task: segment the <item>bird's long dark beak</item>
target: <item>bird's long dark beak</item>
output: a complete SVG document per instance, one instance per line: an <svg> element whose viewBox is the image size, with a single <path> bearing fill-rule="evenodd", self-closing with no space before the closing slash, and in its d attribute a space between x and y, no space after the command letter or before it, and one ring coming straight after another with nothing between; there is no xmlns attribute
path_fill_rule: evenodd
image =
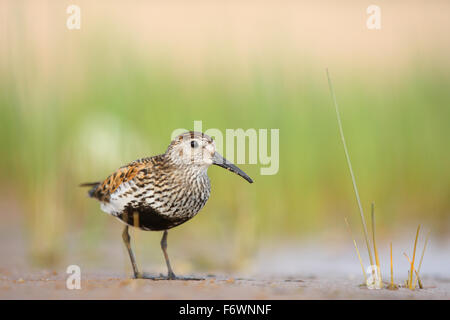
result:
<svg viewBox="0 0 450 320"><path fill-rule="evenodd" d="M250 183L253 183L253 180L244 172L239 168L232 163L227 160L217 152L215 152L213 159L213 164L219 166L237 174L246 180Z"/></svg>

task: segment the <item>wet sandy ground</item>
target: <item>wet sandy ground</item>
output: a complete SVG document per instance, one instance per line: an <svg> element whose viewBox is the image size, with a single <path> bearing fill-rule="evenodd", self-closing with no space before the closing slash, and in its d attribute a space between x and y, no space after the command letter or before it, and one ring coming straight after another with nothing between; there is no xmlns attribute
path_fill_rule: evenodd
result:
<svg viewBox="0 0 450 320"><path fill-rule="evenodd" d="M0 299L450 299L450 280L424 278L426 285L424 289L412 291L402 288L393 292L387 289L373 290L360 287L357 280L350 280L343 278L328 279L311 277L291 277L287 279L273 278L256 278L252 279L226 276L194 275L206 278L200 281L166 280L129 279L126 275L95 273L85 274L81 282L81 289L69 290L66 286L66 274L59 274L54 271L41 271L30 273L21 273L21 277L2 269L0 276Z"/></svg>
<svg viewBox="0 0 450 320"><path fill-rule="evenodd" d="M199 266L185 264L193 259L193 252L188 252L187 256L183 257L182 243L173 246L173 267L178 276L193 276L205 279L200 281L166 280L130 280L131 272L128 257L119 239L115 243L95 248L95 257L82 254L52 268L40 268L30 263L24 244L10 233L10 237L0 237L0 295L0 299L446 299L450 299L450 257L447 242L439 244L433 241L425 257L421 273L421 278L425 288L413 291L404 288L394 291L385 289L371 290L359 286L363 281L361 268L350 244L326 249L317 241L294 243L290 246L282 245L264 246L243 271L236 272L203 267L203 271L195 271ZM155 245L154 252L148 248L139 254L142 270L153 272L165 272L165 265L159 248ZM67 275L66 270L67 266L75 263L81 265L81 290L69 290L66 286ZM408 265L400 250L396 250L394 258L394 279L397 284L402 284L407 275ZM389 281L388 250L381 250L381 255L383 279ZM215 249L213 256L220 256ZM400 247L409 248L408 243ZM224 249L222 255L227 254Z"/></svg>
<svg viewBox="0 0 450 320"><path fill-rule="evenodd" d="M116 245L109 245L102 249L96 249L98 258L90 264L91 258L81 256L51 269L36 267L29 263L26 253L22 246L18 246L19 240L5 239L0 246L0 299L446 299L450 299L450 257L447 244L433 244L427 253L422 267L421 278L425 288L413 291L404 288L394 291L385 289L371 290L359 286L363 281L361 269L351 245L329 250L317 246L316 241L288 246L279 246L267 247L253 258L249 268L239 273L226 270L195 272L196 267L183 267L183 261L190 261L189 257L181 259L181 252L173 245L175 273L179 276L193 276L205 279L201 281L130 279L131 272L127 255L118 239ZM165 266L161 253L155 247L155 252L140 254L142 270L155 271L154 276L158 276L160 272L165 272ZM81 290L69 290L66 286L67 276L66 267L74 262L81 264ZM408 264L401 256L402 251L398 251L394 259L395 270L394 279L397 284L401 284L407 276ZM389 280L389 271L386 264L388 251L384 250L380 256L385 267L382 271L385 280Z"/></svg>

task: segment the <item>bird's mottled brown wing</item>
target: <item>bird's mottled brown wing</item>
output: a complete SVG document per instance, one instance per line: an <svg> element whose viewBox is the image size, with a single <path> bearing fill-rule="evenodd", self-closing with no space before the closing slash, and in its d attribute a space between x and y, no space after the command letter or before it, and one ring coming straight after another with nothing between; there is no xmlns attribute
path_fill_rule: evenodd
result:
<svg viewBox="0 0 450 320"><path fill-rule="evenodd" d="M92 197L93 197L101 201L109 201L110 196L123 184L141 175L146 175L148 171L152 169L155 159L149 158L145 158L138 160L134 161L120 168L113 173L100 184L92 193Z"/></svg>

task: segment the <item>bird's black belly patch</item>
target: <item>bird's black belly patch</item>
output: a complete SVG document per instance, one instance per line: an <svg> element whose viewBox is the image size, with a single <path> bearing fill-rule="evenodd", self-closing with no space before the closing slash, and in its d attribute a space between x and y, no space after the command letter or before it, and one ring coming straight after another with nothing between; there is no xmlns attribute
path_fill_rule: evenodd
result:
<svg viewBox="0 0 450 320"><path fill-rule="evenodd" d="M181 224L189 219L186 217L171 217L164 215L160 213L156 210L148 206L143 207L139 207L135 208L131 207L126 207L125 210L117 217L126 223L131 226L147 230L157 231L166 230L172 228Z"/></svg>

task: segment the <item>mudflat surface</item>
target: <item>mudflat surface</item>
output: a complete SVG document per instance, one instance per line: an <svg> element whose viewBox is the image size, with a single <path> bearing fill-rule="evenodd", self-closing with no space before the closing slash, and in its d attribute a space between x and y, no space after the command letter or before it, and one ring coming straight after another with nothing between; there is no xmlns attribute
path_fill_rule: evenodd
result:
<svg viewBox="0 0 450 320"><path fill-rule="evenodd" d="M21 273L21 277L2 268L0 279L0 299L450 299L450 280L424 278L425 288L413 291L404 288L394 291L385 289L375 290L360 287L358 281L341 278L328 279L311 277L290 277L286 279L274 278L246 278L212 275L207 276L197 274L196 277L202 277L206 279L193 281L179 280L167 280L129 279L126 275L89 273L84 275L81 281L81 289L69 290L66 286L66 279L67 275L48 270L29 273Z"/></svg>
<svg viewBox="0 0 450 320"><path fill-rule="evenodd" d="M351 243L347 238L340 242L322 235L308 240L292 240L282 243L262 243L246 266L235 272L224 267L228 259L233 258L234 254L231 250L220 248L220 243L210 243L211 251L201 255L217 259L214 265L203 266L192 263L202 246L193 246L173 237L170 249L172 264L177 275L204 278L200 281L131 279L131 270L129 260L120 238L120 226L107 238L91 246L90 253L86 253L81 240L68 241L66 258L53 267L38 267L30 258L30 250L25 241L26 235L21 224L10 220L0 225L0 299L450 299L450 238L431 238L423 262L420 273L424 288L413 291L404 288L394 291L384 289L373 291L359 285L363 282L362 270ZM155 235L153 241L142 243L145 239L142 234L139 239L134 238L139 267L157 276L167 270L158 244L159 235ZM411 234L395 238L394 257L394 280L396 284L403 284L407 276L409 265L402 252L412 254ZM389 252L389 243L381 238L379 246L383 280L390 281ZM81 289L69 290L66 285L69 276L66 271L68 265L80 265L81 273ZM367 267L367 258L364 254L363 259Z"/></svg>

